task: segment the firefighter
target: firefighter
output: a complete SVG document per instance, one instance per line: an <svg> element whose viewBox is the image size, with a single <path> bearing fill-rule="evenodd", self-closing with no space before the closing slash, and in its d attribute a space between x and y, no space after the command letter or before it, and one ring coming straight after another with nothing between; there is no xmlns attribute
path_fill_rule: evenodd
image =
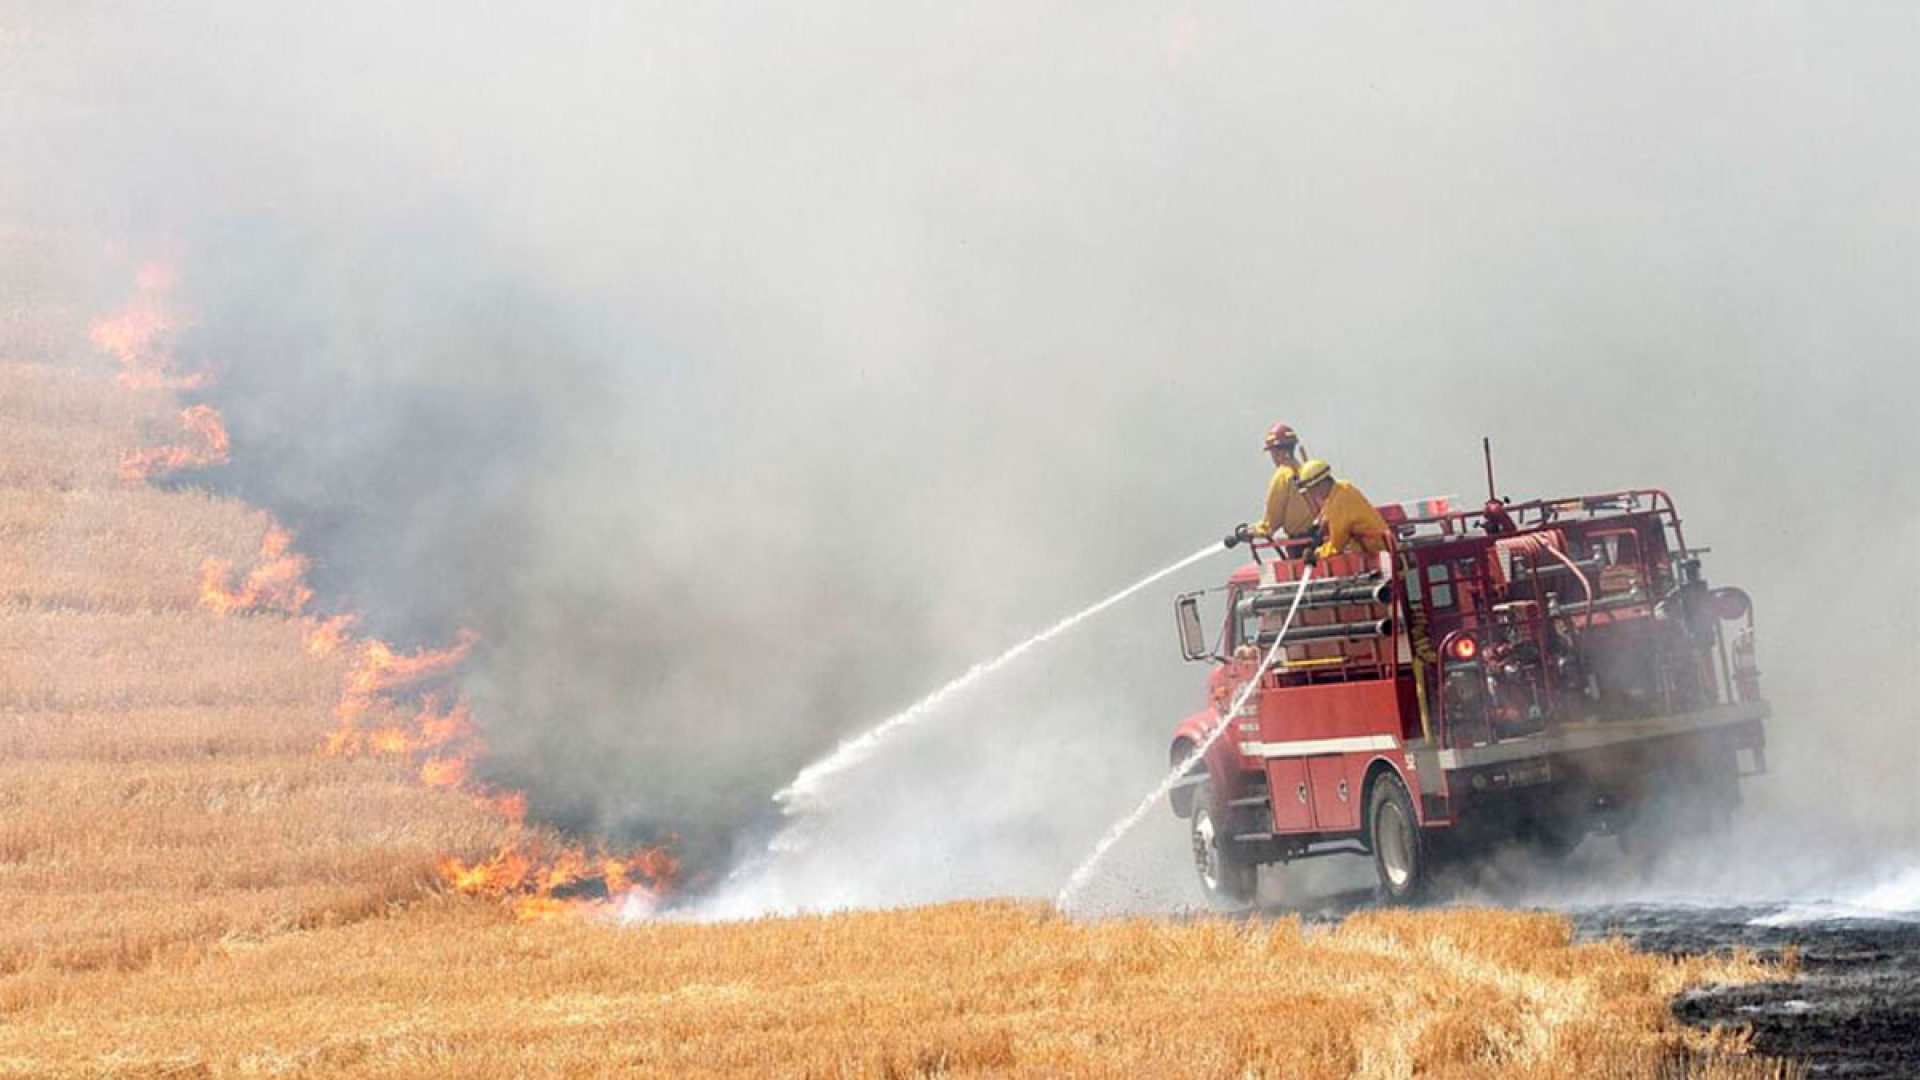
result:
<svg viewBox="0 0 1920 1080"><path fill-rule="evenodd" d="M1348 481L1335 479L1327 462L1315 459L1298 468L1297 488L1315 515L1313 527L1315 534L1325 539L1308 554L1311 561L1352 549L1372 554L1386 550L1390 528L1367 498Z"/></svg>
<svg viewBox="0 0 1920 1080"><path fill-rule="evenodd" d="M1223 541L1228 549L1242 542L1251 542L1254 538L1297 537L1304 535L1313 523L1314 514L1296 487L1298 436L1287 423L1276 423L1267 433L1264 445L1275 468L1268 487L1263 518L1256 523L1242 523Z"/></svg>

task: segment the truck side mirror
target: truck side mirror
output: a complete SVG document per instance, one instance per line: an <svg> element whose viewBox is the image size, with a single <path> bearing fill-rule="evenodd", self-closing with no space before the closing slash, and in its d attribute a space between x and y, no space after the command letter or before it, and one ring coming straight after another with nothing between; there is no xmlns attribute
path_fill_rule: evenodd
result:
<svg viewBox="0 0 1920 1080"><path fill-rule="evenodd" d="M1198 608L1199 593L1184 594L1176 598L1176 616L1183 658L1188 661L1210 660L1213 656L1207 646Z"/></svg>

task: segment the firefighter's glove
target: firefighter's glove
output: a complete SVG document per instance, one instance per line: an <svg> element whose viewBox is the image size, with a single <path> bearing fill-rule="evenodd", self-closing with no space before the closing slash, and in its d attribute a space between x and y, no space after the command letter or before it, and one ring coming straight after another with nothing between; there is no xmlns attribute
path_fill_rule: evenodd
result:
<svg viewBox="0 0 1920 1080"><path fill-rule="evenodd" d="M1324 522L1316 521L1310 529L1306 537L1306 543L1303 557L1306 564L1310 567L1316 565L1320 556L1320 550L1325 540L1325 527Z"/></svg>

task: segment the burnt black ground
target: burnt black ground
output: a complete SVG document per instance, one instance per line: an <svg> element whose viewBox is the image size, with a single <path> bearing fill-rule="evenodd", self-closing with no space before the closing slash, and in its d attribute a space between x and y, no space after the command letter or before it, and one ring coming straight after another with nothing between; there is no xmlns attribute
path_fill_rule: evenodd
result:
<svg viewBox="0 0 1920 1080"><path fill-rule="evenodd" d="M1700 953L1744 947L1770 958L1796 948L1800 958L1800 976L1791 981L1693 992L1675 1002L1675 1015L1690 1024L1739 1023L1752 1024L1756 1051L1807 1062L1812 1076L1871 1080L1920 1078L1920 922L1846 918L1777 926L1755 924L1778 911L1777 905L1717 908L1647 904L1603 906L1569 911L1584 939L1617 935L1640 948L1664 953Z"/></svg>
<svg viewBox="0 0 1920 1080"><path fill-rule="evenodd" d="M1920 1080L1920 921L1849 917L1767 924L1790 906L1785 903L1729 905L1649 902L1545 907L1572 918L1579 940L1619 937L1641 950L1677 955L1748 949L1765 959L1778 959L1790 949L1798 953L1798 976L1781 982L1693 991L1675 1001L1674 1014L1683 1022L1700 1025L1750 1024L1757 1053L1805 1062L1811 1076L1867 1080ZM1315 921L1332 921L1379 903L1371 890L1347 890L1262 909L1265 914L1293 913ZM1490 896L1476 900L1535 906L1513 897Z"/></svg>

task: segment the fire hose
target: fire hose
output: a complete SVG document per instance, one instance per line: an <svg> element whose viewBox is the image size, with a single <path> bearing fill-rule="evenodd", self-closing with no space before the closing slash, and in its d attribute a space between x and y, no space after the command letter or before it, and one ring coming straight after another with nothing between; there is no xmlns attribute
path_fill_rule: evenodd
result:
<svg viewBox="0 0 1920 1080"><path fill-rule="evenodd" d="M1499 543L1508 550L1534 555L1544 551L1560 562L1581 583L1586 599L1582 630L1590 629L1594 611L1595 594L1591 582L1585 572L1563 552L1549 540L1547 534L1533 533L1505 539Z"/></svg>

